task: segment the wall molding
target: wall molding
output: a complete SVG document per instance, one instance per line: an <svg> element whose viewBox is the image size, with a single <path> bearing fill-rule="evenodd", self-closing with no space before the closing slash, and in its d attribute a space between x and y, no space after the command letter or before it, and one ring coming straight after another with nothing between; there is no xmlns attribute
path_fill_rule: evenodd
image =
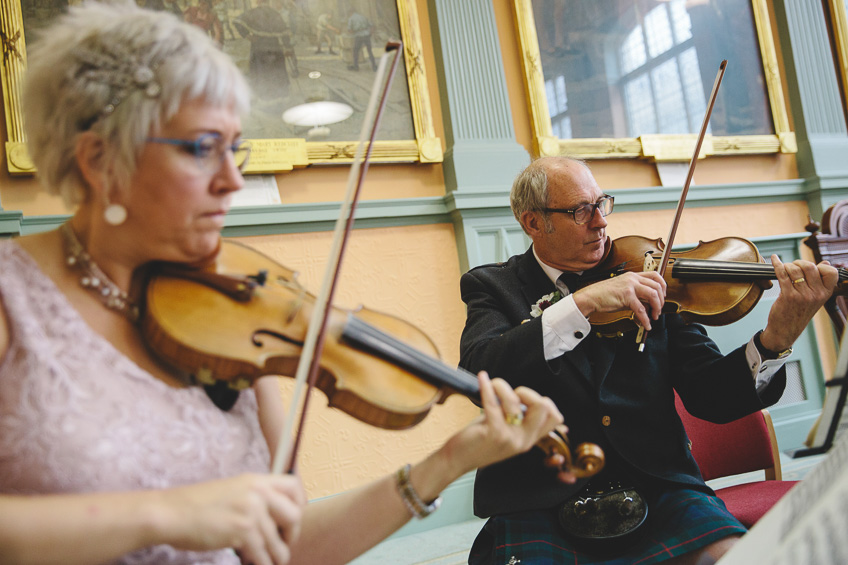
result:
<svg viewBox="0 0 848 565"><path fill-rule="evenodd" d="M22 212L18 211L7 211L0 209L0 237L5 237L13 235L19 235L21 232L21 226L23 218Z"/></svg>
<svg viewBox="0 0 848 565"><path fill-rule="evenodd" d="M357 206L355 228L359 229L452 223L460 230L462 222L475 220L480 222L510 220L518 230L509 207L509 189L501 189L470 193L454 192L441 196L361 201ZM823 185L821 177L809 182L801 179L765 182L691 186L686 206L697 207L744 205L799 201L832 203L848 197L848 177L833 176ZM332 231L339 212L340 202L331 202L241 207L230 209L223 234L228 237ZM682 187L638 187L608 190L616 198L616 211L623 212L660 210L676 208ZM50 215L26 216L20 211L0 210L0 237L22 235L57 228L69 215Z"/></svg>

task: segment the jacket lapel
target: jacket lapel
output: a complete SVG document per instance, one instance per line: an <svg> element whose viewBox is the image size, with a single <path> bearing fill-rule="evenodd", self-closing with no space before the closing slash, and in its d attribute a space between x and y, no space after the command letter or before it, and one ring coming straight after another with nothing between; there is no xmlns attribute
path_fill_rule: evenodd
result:
<svg viewBox="0 0 848 565"><path fill-rule="evenodd" d="M518 275L522 285L522 291L527 302L527 315L529 318L530 312L530 308L542 297L555 291L556 287L550 280L542 269L535 257L531 246L519 261L518 270Z"/></svg>

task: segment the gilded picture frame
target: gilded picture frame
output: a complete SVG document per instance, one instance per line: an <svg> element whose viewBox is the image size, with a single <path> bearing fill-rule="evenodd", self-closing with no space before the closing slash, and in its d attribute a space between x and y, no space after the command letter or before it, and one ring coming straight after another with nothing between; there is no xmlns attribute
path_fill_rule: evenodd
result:
<svg viewBox="0 0 848 565"><path fill-rule="evenodd" d="M356 0L349 4L374 19L374 15L392 18L397 14L397 27L383 25L384 34L391 33L391 29L399 29L404 46L403 59L406 81L394 80L393 91L405 90L400 104L388 104L383 122L403 122L409 138L376 141L372 153L372 163L416 162L430 163L443 161L441 141L435 134L422 45L417 0ZM10 174L33 174L34 167L27 153L21 106L22 85L27 59L23 5L32 0L0 0L0 39L3 57L0 73L6 121L6 161ZM357 135L347 135L342 139L333 139L333 134L319 139L307 137L305 127L296 132L299 136L283 137L265 136L258 138L250 136L249 118L244 130L254 147L246 173L275 173L315 164L337 164L350 162L355 155L360 124L356 124ZM315 51L313 22L301 16L304 31L300 49L310 57ZM364 83L374 76L367 52L363 48L361 57L362 71L357 76L364 92ZM305 4L317 13L329 6L343 5L331 0L308 0ZM343 15L336 15L339 47L337 53L342 53ZM350 60L332 59L325 54L323 58L337 67L346 64L348 71L352 69ZM315 72L301 62L299 73L301 83ZM373 48L376 58L383 50L375 33ZM191 7L200 3L195 0L175 0ZM242 38L240 28L235 34L229 29L233 41ZM232 6L246 3L231 0ZM295 126L279 129L291 132ZM375 29L384 22L374 21ZM330 90L345 90L337 85ZM289 70L289 76L299 76ZM222 41L225 52L228 46ZM136 0L142 5L146 0ZM222 34L226 40L226 30Z"/></svg>
<svg viewBox="0 0 848 565"><path fill-rule="evenodd" d="M561 139L554 135L549 110L542 56L532 0L513 0L513 5L529 112L533 131L534 150L538 156L560 155L565 154L590 159L641 158L653 161L685 161L691 158L696 140L696 134L653 134L636 137L605 137ZM792 153L797 152L797 144L794 132L790 128L786 104L784 99L778 62L766 0L750 0L755 24L756 40L759 44L769 108L774 134L717 136L707 135L699 156ZM712 84L712 79L709 84L703 84L708 94ZM716 72L719 66L716 60Z"/></svg>

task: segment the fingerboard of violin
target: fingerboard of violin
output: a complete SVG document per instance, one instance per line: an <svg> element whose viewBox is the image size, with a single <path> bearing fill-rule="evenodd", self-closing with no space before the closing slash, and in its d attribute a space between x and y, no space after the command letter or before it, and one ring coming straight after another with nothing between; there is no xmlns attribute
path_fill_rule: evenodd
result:
<svg viewBox="0 0 848 565"><path fill-rule="evenodd" d="M436 386L448 386L473 400L479 400L479 388L476 376L461 368L455 368L412 347L351 314L343 330L343 338L349 343L363 351L371 353L412 373Z"/></svg>
<svg viewBox="0 0 848 565"><path fill-rule="evenodd" d="M728 262L692 259L678 259L670 262L672 269L672 277L680 279L719 280L745 280L772 279L776 278L773 267L770 263L758 263ZM840 284L848 280L848 268L837 267Z"/></svg>
<svg viewBox="0 0 848 565"><path fill-rule="evenodd" d="M720 261L689 259L679 259L671 263L672 277L681 279L718 280L743 280L772 279L776 278L773 266L769 263L748 263L727 261L727 262Z"/></svg>

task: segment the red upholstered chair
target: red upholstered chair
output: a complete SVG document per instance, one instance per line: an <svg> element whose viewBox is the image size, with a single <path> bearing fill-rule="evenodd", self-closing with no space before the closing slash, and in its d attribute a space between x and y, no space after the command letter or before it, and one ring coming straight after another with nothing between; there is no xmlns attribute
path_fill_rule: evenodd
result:
<svg viewBox="0 0 848 565"><path fill-rule="evenodd" d="M716 490L716 494L724 501L729 511L746 526L750 527L772 507L797 481L783 481L776 438L770 416L765 409L726 424L716 424L696 418L687 412L679 397L675 394L677 409L690 440L692 452L705 481L761 470L765 471L765 480L753 481Z"/></svg>

